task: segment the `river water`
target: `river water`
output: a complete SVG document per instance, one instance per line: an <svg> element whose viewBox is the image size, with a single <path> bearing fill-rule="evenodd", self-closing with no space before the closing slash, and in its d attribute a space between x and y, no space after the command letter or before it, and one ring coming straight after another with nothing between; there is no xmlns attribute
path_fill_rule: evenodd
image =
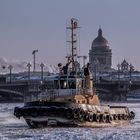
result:
<svg viewBox="0 0 140 140"><path fill-rule="evenodd" d="M134 120L129 124L114 127L98 128L87 128L89 127L83 128L73 128L65 127L67 128L60 127L56 127L52 128L52 127L47 128L35 129L30 129L25 122L24 119L18 119L13 115L14 107L17 106L23 106L23 104L7 103L2 103L4 104L0 104L0 140L140 140L140 103L128 103L114 104L117 105L124 105L128 106L131 110L135 112L136 116Z"/></svg>

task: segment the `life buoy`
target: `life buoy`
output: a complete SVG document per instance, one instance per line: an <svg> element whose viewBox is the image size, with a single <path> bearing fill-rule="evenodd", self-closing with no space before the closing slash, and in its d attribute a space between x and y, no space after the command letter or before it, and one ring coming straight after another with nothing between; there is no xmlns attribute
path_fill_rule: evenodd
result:
<svg viewBox="0 0 140 140"><path fill-rule="evenodd" d="M79 112L79 116L84 116L85 115L85 111L82 109L80 109Z"/></svg>
<svg viewBox="0 0 140 140"><path fill-rule="evenodd" d="M123 115L121 114L118 115L119 120L123 120Z"/></svg>
<svg viewBox="0 0 140 140"><path fill-rule="evenodd" d="M73 113L74 111L73 115L74 113L74 118L78 118L79 110L80 109L74 109Z"/></svg>
<svg viewBox="0 0 140 140"><path fill-rule="evenodd" d="M118 120L118 115L116 114L114 114L113 118L114 116L114 120Z"/></svg>
<svg viewBox="0 0 140 140"><path fill-rule="evenodd" d="M107 115L103 114L101 116L101 121L105 123L106 121L106 116Z"/></svg>
<svg viewBox="0 0 140 140"><path fill-rule="evenodd" d="M96 122L100 122L100 114L99 113L95 115L95 120Z"/></svg>
<svg viewBox="0 0 140 140"><path fill-rule="evenodd" d="M85 114L86 114L84 110L82 109L80 109L79 112L79 118L82 122L85 118Z"/></svg>
<svg viewBox="0 0 140 140"><path fill-rule="evenodd" d="M106 116L106 120L109 124L113 119L113 116L110 114Z"/></svg>
<svg viewBox="0 0 140 140"><path fill-rule="evenodd" d="M124 120L128 120L128 115L126 114L124 114Z"/></svg>
<svg viewBox="0 0 140 140"><path fill-rule="evenodd" d="M93 122L94 118L93 120L93 114L91 112L88 117L89 121L92 122Z"/></svg>
<svg viewBox="0 0 140 140"><path fill-rule="evenodd" d="M85 120L88 121L89 119L89 113L87 111L85 114Z"/></svg>
<svg viewBox="0 0 140 140"><path fill-rule="evenodd" d="M85 119L85 116L81 115L79 115L79 120L82 121Z"/></svg>

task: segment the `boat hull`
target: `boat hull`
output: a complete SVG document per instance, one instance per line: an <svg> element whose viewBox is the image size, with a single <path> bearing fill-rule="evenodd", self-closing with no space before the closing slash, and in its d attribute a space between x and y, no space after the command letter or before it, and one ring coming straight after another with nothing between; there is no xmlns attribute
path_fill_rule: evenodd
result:
<svg viewBox="0 0 140 140"><path fill-rule="evenodd" d="M117 125L121 124L128 123L133 119L134 119L135 115L133 112L129 112L128 108L123 106L99 106L87 104L70 103L60 102L41 102L37 101L39 102L32 102L25 104L25 106L21 108L17 107L16 107L14 111L14 115L19 118L22 117L24 118L29 126L29 127L34 128L50 126L78 126L83 127L81 126L94 127L104 127Z"/></svg>

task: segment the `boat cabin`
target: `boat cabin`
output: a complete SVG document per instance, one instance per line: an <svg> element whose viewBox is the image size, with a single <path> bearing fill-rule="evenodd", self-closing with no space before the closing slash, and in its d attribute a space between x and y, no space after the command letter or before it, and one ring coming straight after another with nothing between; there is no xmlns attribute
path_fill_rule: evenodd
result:
<svg viewBox="0 0 140 140"><path fill-rule="evenodd" d="M39 92L33 92L29 94L26 96L24 101L26 102L30 102L40 100L53 100L60 97L65 98L69 96L73 96L78 95L81 89L82 87L83 89L83 78L78 75L54 75L46 77L44 81L39 85L41 86L36 87L36 91L38 91ZM37 89L38 87L38 90Z"/></svg>

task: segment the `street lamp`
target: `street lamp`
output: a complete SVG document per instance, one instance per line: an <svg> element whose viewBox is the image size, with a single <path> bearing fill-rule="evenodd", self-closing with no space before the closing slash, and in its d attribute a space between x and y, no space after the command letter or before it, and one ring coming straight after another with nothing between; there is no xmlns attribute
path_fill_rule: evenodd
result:
<svg viewBox="0 0 140 140"><path fill-rule="evenodd" d="M33 56L33 70L35 73L36 67L36 52L38 52L38 50L33 50L32 54Z"/></svg>
<svg viewBox="0 0 140 140"><path fill-rule="evenodd" d="M132 81L132 73L134 70L134 68L132 64L130 64L129 67L129 75L130 73L129 78L129 83L131 87Z"/></svg>
<svg viewBox="0 0 140 140"><path fill-rule="evenodd" d="M10 77L10 84L11 82L11 81L12 77L11 79L12 74L12 70L13 66L11 65L8 66Z"/></svg>
<svg viewBox="0 0 140 140"><path fill-rule="evenodd" d="M27 64L28 70L28 81L30 81L30 70L31 64L29 63Z"/></svg>
<svg viewBox="0 0 140 140"><path fill-rule="evenodd" d="M41 81L43 81L43 70L44 64L42 63L40 64L41 70Z"/></svg>

